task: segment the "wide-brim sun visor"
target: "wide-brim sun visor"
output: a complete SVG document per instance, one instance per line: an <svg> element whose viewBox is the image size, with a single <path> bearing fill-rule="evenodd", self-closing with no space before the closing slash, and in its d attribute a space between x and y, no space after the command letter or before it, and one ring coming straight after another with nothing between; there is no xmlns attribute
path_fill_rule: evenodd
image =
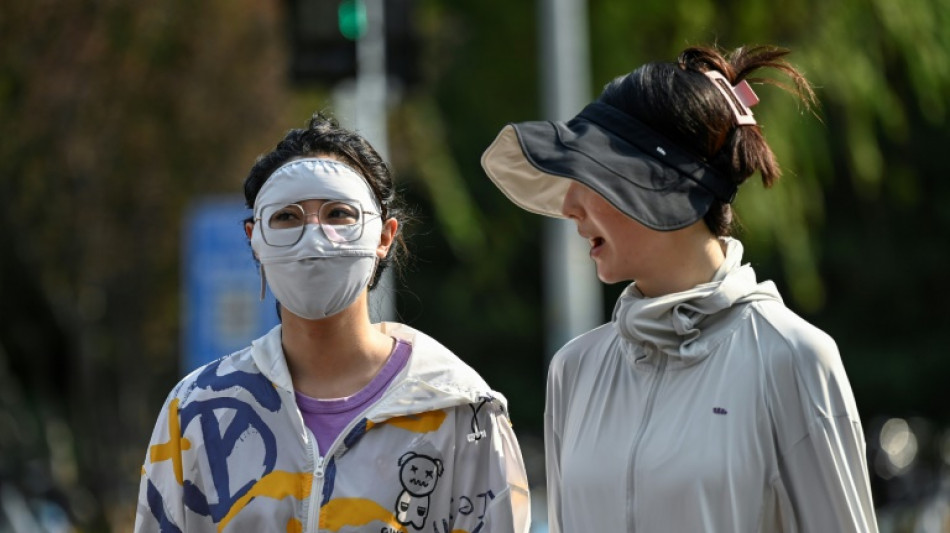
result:
<svg viewBox="0 0 950 533"><path fill-rule="evenodd" d="M594 190L620 211L648 227L661 231L676 230L690 225L702 218L715 200L731 204L737 189L736 184L724 178L700 158L679 147L634 118L607 104L594 101L568 122L535 121L507 124L482 156L481 163L488 176L511 201L528 211L552 217L564 218L561 209L572 179Z"/></svg>

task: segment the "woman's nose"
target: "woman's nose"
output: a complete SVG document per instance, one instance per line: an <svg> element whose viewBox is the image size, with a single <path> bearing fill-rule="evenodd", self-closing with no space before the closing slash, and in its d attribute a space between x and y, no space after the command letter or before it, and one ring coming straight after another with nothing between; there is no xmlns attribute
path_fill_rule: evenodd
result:
<svg viewBox="0 0 950 533"><path fill-rule="evenodd" d="M578 195L582 192L582 186L577 182L572 179L565 195L561 208L561 213L566 217L570 219L575 219L580 217L581 211L580 204L578 200Z"/></svg>

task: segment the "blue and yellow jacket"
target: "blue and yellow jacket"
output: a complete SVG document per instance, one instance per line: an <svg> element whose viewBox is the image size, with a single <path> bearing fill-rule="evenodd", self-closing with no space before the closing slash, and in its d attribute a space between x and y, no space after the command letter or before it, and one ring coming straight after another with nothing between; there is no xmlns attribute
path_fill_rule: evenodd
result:
<svg viewBox="0 0 950 533"><path fill-rule="evenodd" d="M530 517L528 486L522 457L507 415L505 398L490 389L478 374L435 340L404 325L385 323L377 326L390 335L413 344L411 359L380 399L345 429L322 457L298 410L281 345L280 325L244 349L194 371L177 385L167 399L155 426L143 469L135 525L135 532L400 532L528 532Z"/></svg>

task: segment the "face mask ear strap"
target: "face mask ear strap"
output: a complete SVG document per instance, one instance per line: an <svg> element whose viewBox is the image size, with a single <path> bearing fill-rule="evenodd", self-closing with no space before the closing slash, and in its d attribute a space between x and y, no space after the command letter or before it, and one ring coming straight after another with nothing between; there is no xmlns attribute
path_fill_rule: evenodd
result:
<svg viewBox="0 0 950 533"><path fill-rule="evenodd" d="M367 287L373 284L373 280L377 278L377 273L380 263L381 259L376 255L374 262L372 271L369 277L369 281ZM382 280L380 279L376 280L377 284Z"/></svg>

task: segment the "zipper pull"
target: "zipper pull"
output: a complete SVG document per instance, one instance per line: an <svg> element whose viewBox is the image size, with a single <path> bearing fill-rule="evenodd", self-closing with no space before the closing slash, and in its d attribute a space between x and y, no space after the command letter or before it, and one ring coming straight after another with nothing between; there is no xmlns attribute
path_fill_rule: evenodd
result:
<svg viewBox="0 0 950 533"><path fill-rule="evenodd" d="M318 457L315 465L314 476L319 479L323 478L324 474L324 457Z"/></svg>

